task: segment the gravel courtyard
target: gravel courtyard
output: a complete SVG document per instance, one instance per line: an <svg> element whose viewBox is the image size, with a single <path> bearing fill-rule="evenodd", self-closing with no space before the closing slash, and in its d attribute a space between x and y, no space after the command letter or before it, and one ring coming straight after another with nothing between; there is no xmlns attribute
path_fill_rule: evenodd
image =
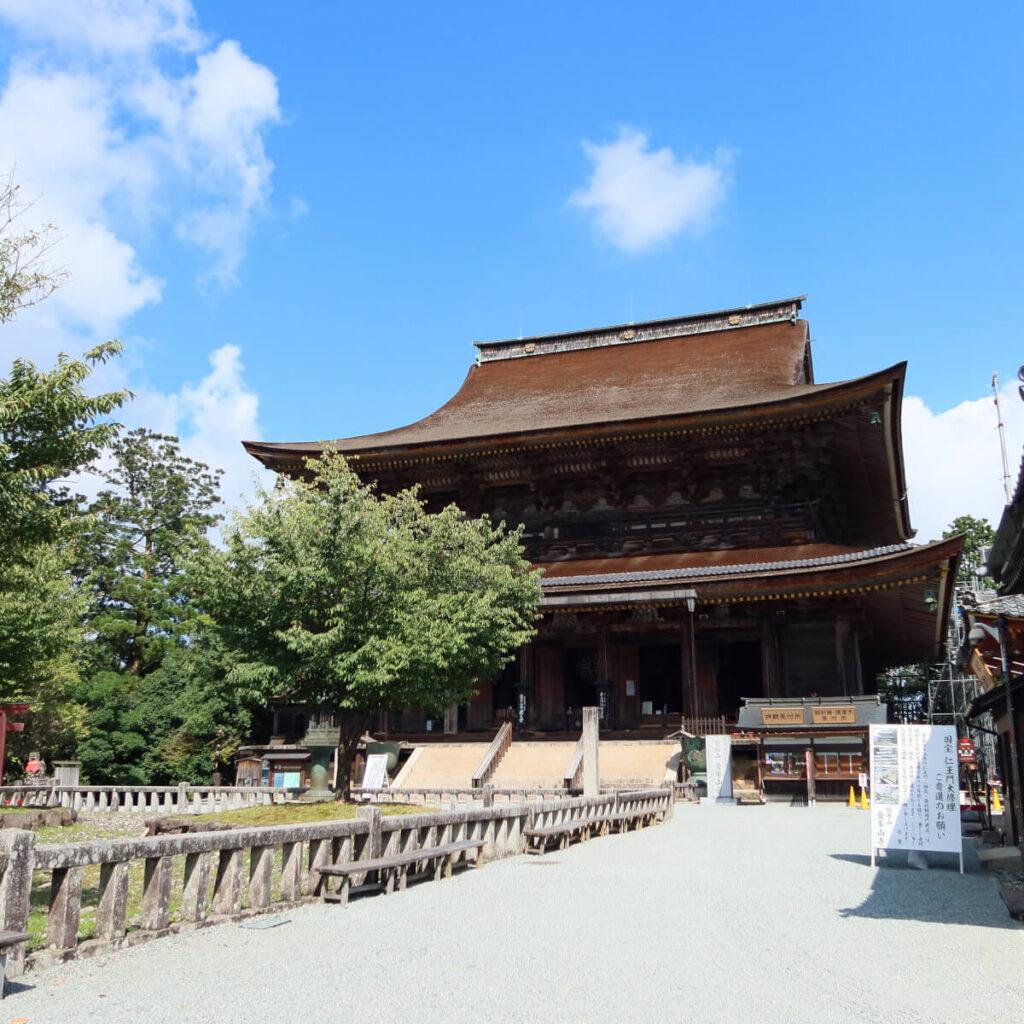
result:
<svg viewBox="0 0 1024 1024"><path fill-rule="evenodd" d="M811 810L792 806L684 808L669 823L640 832L597 840L545 857L507 859L444 882L419 885L392 896L359 898L347 909L316 904L288 913L282 927L254 931L230 924L154 942L111 957L26 976L0 1009L0 1022L23 1019L35 1024L79 1024L86 1022L317 1024L321 1022L581 1022L664 1021L798 1023L1020 1021L1024 932L1008 919L991 878L978 872L971 855L963 878L953 870L869 869L866 856L867 814L828 804Z"/></svg>

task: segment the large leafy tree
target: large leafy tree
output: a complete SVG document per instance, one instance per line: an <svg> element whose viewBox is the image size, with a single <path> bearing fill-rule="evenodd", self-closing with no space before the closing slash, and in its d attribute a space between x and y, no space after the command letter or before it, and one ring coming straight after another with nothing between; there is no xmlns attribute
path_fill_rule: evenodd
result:
<svg viewBox="0 0 1024 1024"><path fill-rule="evenodd" d="M77 515L63 482L91 462L110 439L115 428L107 419L128 396L124 390L91 395L85 385L95 366L121 350L117 342L95 346L79 360L60 355L54 368L42 371L29 359L16 359L6 377L0 378L0 700L32 702L27 732L13 745L15 757L30 743L66 756L83 733L83 709L69 698L69 689L77 677L75 655L81 640L81 607L69 573L77 539ZM51 293L65 276L45 263L52 241L52 228L24 229L17 221L27 206L19 200L17 186L9 179L0 184L0 325Z"/></svg>
<svg viewBox="0 0 1024 1024"><path fill-rule="evenodd" d="M963 535L965 539L958 575L958 582L970 583L985 568L985 560L983 556L983 548L992 544L995 537L995 531L987 519L965 514L954 519L947 529L943 533L943 538Z"/></svg>
<svg viewBox="0 0 1024 1024"><path fill-rule="evenodd" d="M340 713L342 724L338 738L339 780L346 794L354 751L375 710L419 706L435 709L469 698L477 681L496 672L531 635L540 593L537 577L521 554L519 533L482 519L467 519L454 505L435 515L428 514L415 491L382 496L363 484L339 456L309 461L310 480L282 482L273 492L264 492L226 533L226 548L206 558L201 586L206 604L218 625L222 641L235 660L229 676L259 700L280 697Z"/></svg>
<svg viewBox="0 0 1024 1024"><path fill-rule="evenodd" d="M185 567L209 546L207 531L219 521L215 511L220 473L182 454L177 438L140 429L121 434L110 446L108 465L101 473L107 485L90 505L83 531L83 586L90 600L88 623L95 640L90 644L96 666L140 677L160 666L169 647L179 644L187 634L197 610L190 599Z"/></svg>

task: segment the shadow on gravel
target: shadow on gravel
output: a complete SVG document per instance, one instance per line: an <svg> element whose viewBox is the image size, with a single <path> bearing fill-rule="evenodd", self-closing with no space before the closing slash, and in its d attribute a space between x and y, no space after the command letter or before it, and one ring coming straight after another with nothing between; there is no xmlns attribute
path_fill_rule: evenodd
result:
<svg viewBox="0 0 1024 1024"><path fill-rule="evenodd" d="M839 910L840 917L913 920L934 923L1019 930L1022 926L1009 917L991 877L979 870L971 845L965 847L965 875L959 875L956 855L928 854L931 867L927 870L915 870L907 867L905 854L888 853L876 869L871 892L860 906ZM832 858L866 867L870 865L870 856L858 854L830 854Z"/></svg>

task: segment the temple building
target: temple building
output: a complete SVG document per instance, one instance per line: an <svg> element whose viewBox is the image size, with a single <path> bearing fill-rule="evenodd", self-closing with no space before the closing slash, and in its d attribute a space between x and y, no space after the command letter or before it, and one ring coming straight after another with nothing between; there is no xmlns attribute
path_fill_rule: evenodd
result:
<svg viewBox="0 0 1024 1024"><path fill-rule="evenodd" d="M360 477L392 492L417 483L431 508L454 502L467 513L523 525L526 555L543 570L542 620L536 637L498 678L483 681L471 703L448 714L447 731L489 731L506 719L537 733L576 732L582 705L599 704L605 731L662 737L679 728L680 717L736 720L746 698L756 707L872 694L877 674L886 667L935 660L942 650L961 540L915 545L908 506L900 429L905 363L841 382L815 382L808 322L800 318L802 297L717 312L522 339L477 342L478 355L459 391L444 406L416 423L380 433L325 441L286 443L245 442L246 449L272 471L302 475L305 459L328 449L344 454ZM428 713L412 709L387 723L392 734L423 734Z"/></svg>

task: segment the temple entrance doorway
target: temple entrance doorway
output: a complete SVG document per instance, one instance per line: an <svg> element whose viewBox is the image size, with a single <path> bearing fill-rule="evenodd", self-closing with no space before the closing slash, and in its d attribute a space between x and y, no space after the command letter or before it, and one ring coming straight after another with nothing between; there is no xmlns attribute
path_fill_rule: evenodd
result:
<svg viewBox="0 0 1024 1024"><path fill-rule="evenodd" d="M682 713L682 675L681 648L679 642L659 642L639 645L639 706L641 719Z"/></svg>
<svg viewBox="0 0 1024 1024"><path fill-rule="evenodd" d="M596 647L586 646L567 648L564 652L563 677L564 708L567 715L579 714L582 707L593 705L596 701L596 685L598 681L598 652Z"/></svg>
<svg viewBox="0 0 1024 1024"><path fill-rule="evenodd" d="M720 641L718 645L718 658L717 681L719 713L735 719L743 698L763 696L763 686L761 645L758 640L736 640L732 641Z"/></svg>

